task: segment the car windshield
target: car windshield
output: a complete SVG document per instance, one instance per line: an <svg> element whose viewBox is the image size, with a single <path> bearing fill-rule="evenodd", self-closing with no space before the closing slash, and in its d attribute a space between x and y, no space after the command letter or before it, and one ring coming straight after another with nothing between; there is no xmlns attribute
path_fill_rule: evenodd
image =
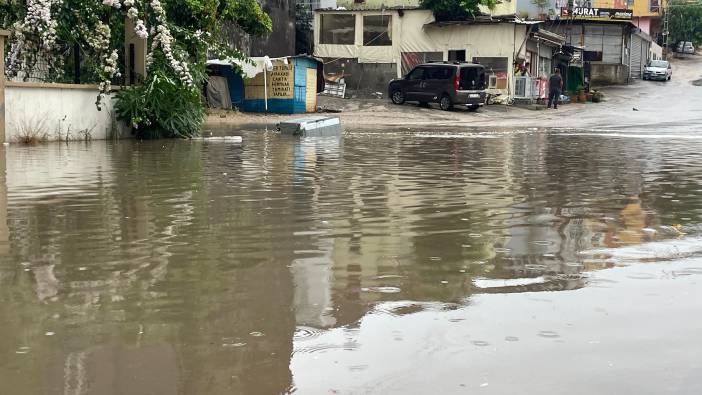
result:
<svg viewBox="0 0 702 395"><path fill-rule="evenodd" d="M666 61L650 61L652 62L648 65L651 67L662 68L667 68L668 66L668 62Z"/></svg>

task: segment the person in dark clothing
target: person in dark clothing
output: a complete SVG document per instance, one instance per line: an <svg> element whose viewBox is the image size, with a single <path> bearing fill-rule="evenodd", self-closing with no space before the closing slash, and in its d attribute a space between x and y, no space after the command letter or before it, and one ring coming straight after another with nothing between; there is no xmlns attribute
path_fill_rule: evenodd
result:
<svg viewBox="0 0 702 395"><path fill-rule="evenodd" d="M554 109L557 109L561 94L563 85L563 80L560 73L560 69L555 68L553 75L549 79L549 93L548 108L552 108L551 107L553 103Z"/></svg>

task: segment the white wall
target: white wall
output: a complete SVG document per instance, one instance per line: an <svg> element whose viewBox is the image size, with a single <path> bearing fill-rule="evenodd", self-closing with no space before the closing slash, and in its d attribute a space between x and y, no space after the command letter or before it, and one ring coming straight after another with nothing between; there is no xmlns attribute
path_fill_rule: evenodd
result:
<svg viewBox="0 0 702 395"><path fill-rule="evenodd" d="M109 98L104 98L101 104L102 110L98 111L95 104L98 92L97 87L90 85L76 85L8 82L5 93L6 105L6 142L15 143L25 127L39 130L47 135L47 140L57 140L61 133L61 139L65 139L66 132L70 129L70 138L74 140L82 139L81 130L89 130L92 139L110 139L113 128L112 116L113 110L113 101ZM115 131L121 136L125 136L123 128L115 124Z"/></svg>

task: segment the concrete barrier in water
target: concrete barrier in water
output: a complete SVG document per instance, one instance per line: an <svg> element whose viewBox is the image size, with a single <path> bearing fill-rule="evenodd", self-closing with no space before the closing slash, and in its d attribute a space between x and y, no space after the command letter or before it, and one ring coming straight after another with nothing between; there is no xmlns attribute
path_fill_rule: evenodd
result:
<svg viewBox="0 0 702 395"><path fill-rule="evenodd" d="M341 125L338 117L319 117L309 117L280 122L277 127L280 132L284 135L302 136L311 137L337 136L341 134Z"/></svg>

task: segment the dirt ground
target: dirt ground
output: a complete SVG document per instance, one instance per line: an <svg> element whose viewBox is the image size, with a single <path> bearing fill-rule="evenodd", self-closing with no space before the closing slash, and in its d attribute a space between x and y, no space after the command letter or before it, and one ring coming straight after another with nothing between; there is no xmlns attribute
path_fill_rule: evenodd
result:
<svg viewBox="0 0 702 395"><path fill-rule="evenodd" d="M644 130L669 131L678 128L702 128L702 116L699 104L702 99L702 88L699 83L702 78L702 57L697 56L692 58L672 60L673 68L673 79L669 82L636 81L629 85L604 87L599 89L606 95L603 103L574 103L560 106L558 110L532 110L516 106L498 105L486 106L475 112L459 109L448 112L441 111L434 105L429 108L423 108L413 104L394 105L387 99L342 99L319 96L318 107L341 111L325 115L340 117L345 129L422 128L516 128L520 127L537 128L566 128L594 130ZM208 116L205 128L274 128L277 123L283 120L299 118L304 114L288 115L262 114L231 112L214 112Z"/></svg>

